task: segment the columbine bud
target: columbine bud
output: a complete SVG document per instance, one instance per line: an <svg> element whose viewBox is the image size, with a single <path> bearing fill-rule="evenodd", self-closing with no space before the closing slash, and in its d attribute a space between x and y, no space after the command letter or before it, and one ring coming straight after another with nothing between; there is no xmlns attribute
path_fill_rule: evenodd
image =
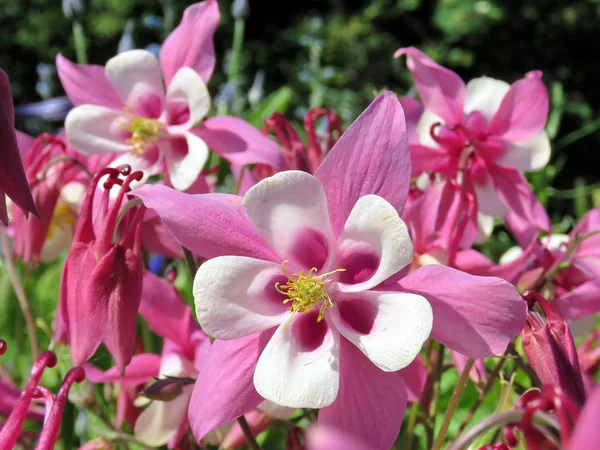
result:
<svg viewBox="0 0 600 450"><path fill-rule="evenodd" d="M523 295L529 306L526 325L521 333L523 348L531 366L543 385L549 384L562 388L570 397L581 405L585 400L585 393L576 348L568 325L564 319L552 305L539 294L529 291ZM536 302L539 306L541 313L534 309Z"/></svg>
<svg viewBox="0 0 600 450"><path fill-rule="evenodd" d="M248 17L249 11L249 5L247 0L234 0L231 9L231 13L234 19L244 19Z"/></svg>
<svg viewBox="0 0 600 450"><path fill-rule="evenodd" d="M140 394L152 400L163 401L171 401L175 399L183 393L183 388L187 385L193 384L195 380L189 378L167 377L167 378L158 380L153 384L146 388Z"/></svg>

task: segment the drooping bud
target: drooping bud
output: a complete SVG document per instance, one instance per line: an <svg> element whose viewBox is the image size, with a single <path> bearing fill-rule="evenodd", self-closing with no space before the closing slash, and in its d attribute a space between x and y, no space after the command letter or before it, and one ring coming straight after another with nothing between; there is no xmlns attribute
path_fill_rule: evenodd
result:
<svg viewBox="0 0 600 450"><path fill-rule="evenodd" d="M326 155L341 136L343 132L340 118L336 113L329 109L323 108L313 108L305 115L304 122L304 126L307 133L307 142L308 146L307 153L307 158L309 166L309 172L314 174ZM318 136L315 127L316 122L322 118L327 118L327 133L323 136Z"/></svg>
<svg viewBox="0 0 600 450"><path fill-rule="evenodd" d="M576 348L568 325L564 319L550 303L540 295L529 290L523 296L529 307L526 325L521 333L523 348L531 366L543 385L553 385L561 388L574 400L581 405L585 402L585 392ZM540 309L535 309L536 303Z"/></svg>
<svg viewBox="0 0 600 450"><path fill-rule="evenodd" d="M34 397L40 380L46 367L54 367L58 360L53 352L44 352L35 361L31 371L29 380L16 405L0 432L0 450L5 450L12 449L17 441L24 421L25 421L31 402Z"/></svg>
<svg viewBox="0 0 600 450"><path fill-rule="evenodd" d="M167 377L166 378L158 380L153 384L144 389L140 394L152 400L165 401L167 402L173 400L183 393L183 388L188 385L194 384L195 380L191 378Z"/></svg>

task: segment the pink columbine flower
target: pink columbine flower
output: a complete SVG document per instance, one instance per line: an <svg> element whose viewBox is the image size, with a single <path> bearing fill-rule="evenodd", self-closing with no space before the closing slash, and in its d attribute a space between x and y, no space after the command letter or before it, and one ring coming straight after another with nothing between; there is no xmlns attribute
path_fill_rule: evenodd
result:
<svg viewBox="0 0 600 450"><path fill-rule="evenodd" d="M416 132L411 134L411 153L414 177L423 174L437 174L445 179L457 179L470 178L477 198L478 212L484 215L480 219L489 226L490 220L486 216L501 216L511 211L545 227L532 209L530 190L526 180L520 171L534 171L543 168L548 162L550 155L550 144L544 129L549 107L548 95L539 71L530 72L522 79L511 85L502 81L487 77L473 79L466 85L457 74L437 64L416 48L400 48L395 54L395 58L406 54L408 68L412 72L419 95L424 107L421 113L414 100L408 100L409 110L416 123Z"/></svg>
<svg viewBox="0 0 600 450"><path fill-rule="evenodd" d="M69 98L77 107L70 111L65 122L67 138L77 150L85 154L104 153L121 153L115 164L129 164L136 170L142 170L148 176L167 172L167 183L179 190L189 190L199 178L210 148L235 164L265 163L280 166L283 162L276 145L252 126L240 119L227 116L210 118L202 123L210 110L211 100L206 86L214 69L215 59L212 37L220 19L217 0L208 0L187 8L181 23L165 41L158 58L146 50L132 50L121 53L108 61L105 67L91 65L83 66L74 64L59 55L56 62L59 75Z"/></svg>
<svg viewBox="0 0 600 450"><path fill-rule="evenodd" d="M6 195L22 210L26 217L31 213L40 217L30 191L20 155L15 132L14 110L8 75L0 68L0 222L8 225L8 214L6 204Z"/></svg>
<svg viewBox="0 0 600 450"><path fill-rule="evenodd" d="M103 169L96 174L90 184L82 206L73 241L67 257L61 281L60 312L57 316L56 337L65 332L71 351L71 357L75 365L80 365L92 356L102 341L115 359L121 373L129 362L134 350L136 318L141 296L143 268L141 249L141 225L145 209L142 205L123 208L132 181L141 179L142 172L131 172L128 166L121 170L110 168ZM111 188L118 186L118 193L114 201L110 199ZM108 175L103 190L97 190L100 180ZM119 178L123 173L126 179Z"/></svg>
<svg viewBox="0 0 600 450"><path fill-rule="evenodd" d="M368 443L372 449L388 449L397 437L408 395L399 370L412 363L428 335L473 358L501 353L525 323L526 306L511 285L499 279L474 277L443 266L426 266L395 283L390 279L411 262L413 251L406 227L399 216L407 196L410 179L410 163L403 111L396 96L390 92L380 95L344 133L313 176L299 171L281 172L251 188L243 199L235 195L211 194L192 196L161 186L145 186L134 192L148 208L154 209L180 243L207 260L195 277L194 292L198 317L204 331L218 338L213 344L196 383L189 410L190 425L197 439L258 405L265 398L284 406L320 408L319 423L339 428Z"/></svg>

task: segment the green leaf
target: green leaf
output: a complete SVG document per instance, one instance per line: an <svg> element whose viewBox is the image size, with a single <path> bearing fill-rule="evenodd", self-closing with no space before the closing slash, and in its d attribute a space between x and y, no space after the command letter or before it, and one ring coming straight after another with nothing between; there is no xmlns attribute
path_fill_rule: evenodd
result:
<svg viewBox="0 0 600 450"><path fill-rule="evenodd" d="M246 120L256 127L261 128L265 120L274 112L285 113L293 97L293 92L289 87L285 86L270 94L252 111L246 116Z"/></svg>

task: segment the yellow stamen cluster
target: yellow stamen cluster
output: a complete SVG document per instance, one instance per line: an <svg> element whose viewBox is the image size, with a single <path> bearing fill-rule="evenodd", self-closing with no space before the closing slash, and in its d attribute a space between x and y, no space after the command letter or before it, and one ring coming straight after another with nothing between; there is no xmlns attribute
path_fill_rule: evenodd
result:
<svg viewBox="0 0 600 450"><path fill-rule="evenodd" d="M127 144L131 145L131 151L136 153L139 155L143 154L146 145L157 141L159 137L159 131L161 130L161 126L158 120L139 117L133 117L130 121L124 128L132 133L132 136L126 140Z"/></svg>
<svg viewBox="0 0 600 450"><path fill-rule="evenodd" d="M48 231L46 236L46 240L50 240L54 235L59 228L62 229L68 226L74 226L77 218L76 214L70 206L66 202L59 200L53 214Z"/></svg>
<svg viewBox="0 0 600 450"><path fill-rule="evenodd" d="M285 304L292 303L287 309L292 312L289 319L290 320L296 312L309 312L316 304L320 303L319 312L317 318L317 322L322 321L327 308L333 307L333 303L325 288L327 282L326 277L332 274L346 269L338 269L318 276L314 275L318 270L314 267L305 275L303 270L298 274L289 275L285 269L285 264L289 261L285 260L282 264L282 269L284 274L288 280L286 284L280 286L280 282L275 284L275 289L280 293L288 297L282 302Z"/></svg>

